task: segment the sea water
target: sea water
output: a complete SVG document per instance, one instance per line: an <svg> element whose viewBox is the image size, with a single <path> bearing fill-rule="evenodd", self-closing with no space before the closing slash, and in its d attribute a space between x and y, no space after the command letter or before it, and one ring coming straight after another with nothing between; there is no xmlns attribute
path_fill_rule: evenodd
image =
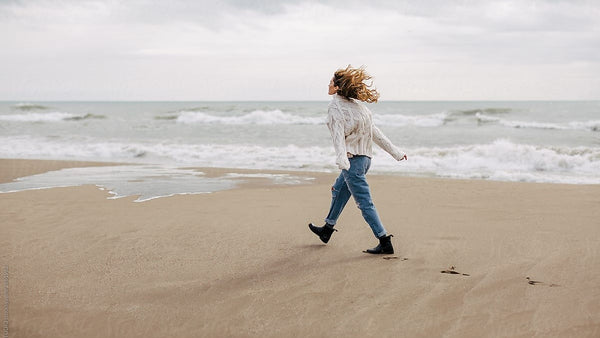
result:
<svg viewBox="0 0 600 338"><path fill-rule="evenodd" d="M335 155L326 121L328 101L316 102L0 102L0 158L49 159L137 163L142 166L185 167L212 167L336 172ZM374 114L374 121L393 143L408 155L408 161L398 162L375 146L371 172L379 174L472 179L580 184L600 184L600 101L546 101L398 102L384 101L368 105Z"/></svg>

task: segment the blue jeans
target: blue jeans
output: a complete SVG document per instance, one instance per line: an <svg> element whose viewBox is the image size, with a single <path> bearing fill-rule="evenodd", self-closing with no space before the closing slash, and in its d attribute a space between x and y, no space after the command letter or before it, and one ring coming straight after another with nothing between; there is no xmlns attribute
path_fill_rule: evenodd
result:
<svg viewBox="0 0 600 338"><path fill-rule="evenodd" d="M349 158L350 166L349 170L342 170L341 174L336 180L332 188L332 200L330 210L325 222L334 226L350 197L352 195L362 213L363 218L368 223L376 237L380 237L386 235L387 233L381 222L371 198L369 186L366 180L366 175L370 167L371 159L366 156L357 156Z"/></svg>

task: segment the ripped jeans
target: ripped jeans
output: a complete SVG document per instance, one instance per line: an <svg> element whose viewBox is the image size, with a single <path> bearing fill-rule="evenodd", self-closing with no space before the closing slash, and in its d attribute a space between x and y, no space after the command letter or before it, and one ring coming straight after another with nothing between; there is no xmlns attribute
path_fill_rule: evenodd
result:
<svg viewBox="0 0 600 338"><path fill-rule="evenodd" d="M352 195L362 213L363 218L368 223L376 237L380 237L386 235L387 233L380 220L378 214L372 201L369 186L366 180L366 175L370 167L371 159L366 156L356 156L349 158L350 166L349 170L342 170L341 174L336 180L332 188L332 201L328 215L324 222L334 226L350 197Z"/></svg>

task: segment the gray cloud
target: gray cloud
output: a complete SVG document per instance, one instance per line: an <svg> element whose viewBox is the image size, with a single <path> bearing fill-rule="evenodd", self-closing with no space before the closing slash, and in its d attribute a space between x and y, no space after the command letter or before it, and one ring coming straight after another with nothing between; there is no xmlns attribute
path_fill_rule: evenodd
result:
<svg viewBox="0 0 600 338"><path fill-rule="evenodd" d="M593 1L445 1L438 0L398 1L373 0L369 2L353 0L306 1L247 1L67 0L60 1L40 0L0 0L0 41L5 48L0 55L0 91L6 98L35 93L59 97L61 92L93 96L95 92L112 98L108 86L118 81L124 88L118 94L153 98L161 93L177 93L179 98L194 99L193 87L217 100L221 89L242 99L262 98L266 91L270 97L291 98L285 93L298 92L293 86L309 88L299 99L319 97L320 92L313 77L345 64L366 64L379 73L378 80L392 92L420 95L412 98L452 96L455 89L451 83L459 81L489 82L489 86L480 84L464 91L473 97L492 97L513 77L542 78L572 76L564 96L600 97L599 89L588 89L600 82L600 3ZM447 74L429 90L414 90L415 82L424 86L436 74ZM239 77L262 78L250 88L235 81ZM537 97L545 92L532 86L523 95ZM407 75L406 86L393 78L398 73ZM199 79L210 78L219 83L210 87ZM561 93L558 80L552 93ZM287 78L300 79L301 83L288 83ZM19 79L16 86L9 79Z"/></svg>

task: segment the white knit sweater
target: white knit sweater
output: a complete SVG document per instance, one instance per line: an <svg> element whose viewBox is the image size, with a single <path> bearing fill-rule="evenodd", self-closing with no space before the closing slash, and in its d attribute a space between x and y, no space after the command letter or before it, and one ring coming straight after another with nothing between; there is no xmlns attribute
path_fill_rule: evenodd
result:
<svg viewBox="0 0 600 338"><path fill-rule="evenodd" d="M331 103L328 108L328 115L327 124L332 136L333 143L336 153L336 163L340 169L349 169L350 165L347 154L372 156L372 143L374 142L398 161L402 160L405 154L396 147L391 142L372 122L372 113L364 104L357 100L351 99L347 99L334 93Z"/></svg>

